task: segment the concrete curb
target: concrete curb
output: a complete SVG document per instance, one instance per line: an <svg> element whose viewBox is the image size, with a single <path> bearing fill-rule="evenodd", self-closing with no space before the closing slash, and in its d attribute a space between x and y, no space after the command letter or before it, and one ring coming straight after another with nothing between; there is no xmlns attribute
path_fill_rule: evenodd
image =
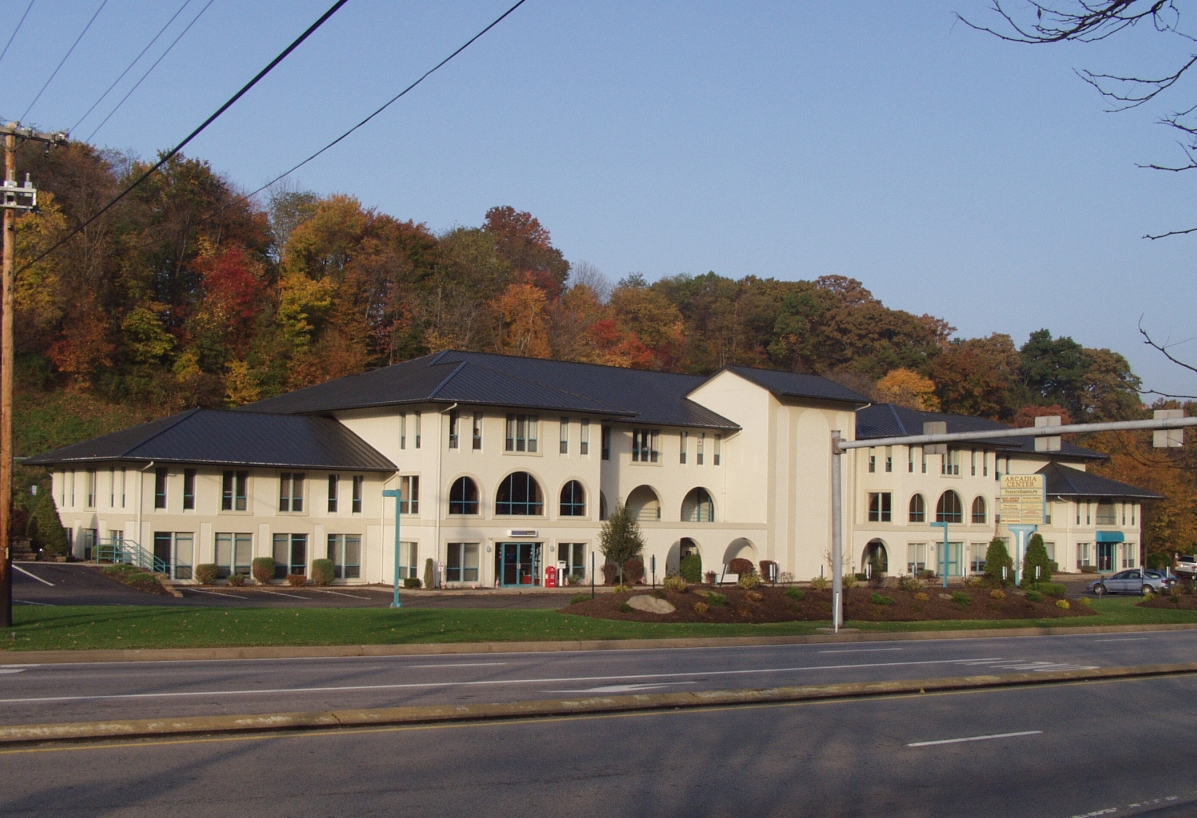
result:
<svg viewBox="0 0 1197 818"><path fill-rule="evenodd" d="M654 650L686 648L734 647L862 642L917 641L927 640L1124 633L1159 631L1197 630L1197 624L1158 624L1152 625L1045 627L887 633L858 631L800 636L679 638L665 639L587 640L405 644L155 649L30 651L0 650L0 666L11 665L74 663L203 661L264 659L364 657L508 653L576 652L610 650Z"/></svg>
<svg viewBox="0 0 1197 818"><path fill-rule="evenodd" d="M127 720L0 727L0 748L116 739L125 740L212 735L275 733L279 732L476 722L785 703L827 700L844 700L939 692L1035 686L1069 682L1148 678L1197 673L1197 663L1179 664L897 681L819 685L760 689L625 695L488 704L415 706L391 708L200 717Z"/></svg>

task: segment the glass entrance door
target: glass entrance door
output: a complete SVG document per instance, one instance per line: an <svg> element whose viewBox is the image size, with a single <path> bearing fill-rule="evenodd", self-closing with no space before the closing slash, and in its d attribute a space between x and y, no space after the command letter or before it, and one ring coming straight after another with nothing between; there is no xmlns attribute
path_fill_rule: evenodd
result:
<svg viewBox="0 0 1197 818"><path fill-rule="evenodd" d="M1099 542L1097 545L1097 567L1099 571L1110 571L1115 570L1116 565L1115 558L1115 550L1118 544L1109 542Z"/></svg>
<svg viewBox="0 0 1197 818"><path fill-rule="evenodd" d="M500 573L500 582L502 586L540 586L541 543L521 542L519 543L499 543Z"/></svg>

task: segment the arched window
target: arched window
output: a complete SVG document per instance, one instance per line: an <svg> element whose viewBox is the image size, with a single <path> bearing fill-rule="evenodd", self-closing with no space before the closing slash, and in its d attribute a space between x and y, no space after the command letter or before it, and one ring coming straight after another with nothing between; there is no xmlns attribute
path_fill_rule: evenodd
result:
<svg viewBox="0 0 1197 818"><path fill-rule="evenodd" d="M608 517L608 511L607 502L604 494L600 490L600 505L599 512L600 520L606 521Z"/></svg>
<svg viewBox="0 0 1197 818"><path fill-rule="evenodd" d="M463 476L458 479L452 484L449 501L449 514L474 515L479 514L479 495L477 485L471 478Z"/></svg>
<svg viewBox="0 0 1197 818"><path fill-rule="evenodd" d="M660 501L655 491L650 486L642 485L633 490L629 495L625 505L626 510L631 517L639 522L652 521L657 521L661 519Z"/></svg>
<svg viewBox="0 0 1197 818"><path fill-rule="evenodd" d="M916 494L911 497L909 505L909 522L914 523L924 523L926 520L926 514L925 501L921 494Z"/></svg>
<svg viewBox="0 0 1197 818"><path fill-rule="evenodd" d="M569 481L563 486L560 496L560 516L586 516L585 492L579 481Z"/></svg>
<svg viewBox="0 0 1197 818"><path fill-rule="evenodd" d="M713 500L708 492L702 488L695 488L690 491L683 500L681 512L681 519L685 522L714 522Z"/></svg>
<svg viewBox="0 0 1197 818"><path fill-rule="evenodd" d="M502 481L496 494L496 515L538 516L543 514L543 496L537 480L526 472L514 472Z"/></svg>
<svg viewBox="0 0 1197 818"><path fill-rule="evenodd" d="M984 497L979 496L974 499L972 506L972 522L976 524L985 524L987 520L987 509Z"/></svg>
<svg viewBox="0 0 1197 818"><path fill-rule="evenodd" d="M943 492L937 503L936 522L963 523L963 507L959 496L953 489Z"/></svg>

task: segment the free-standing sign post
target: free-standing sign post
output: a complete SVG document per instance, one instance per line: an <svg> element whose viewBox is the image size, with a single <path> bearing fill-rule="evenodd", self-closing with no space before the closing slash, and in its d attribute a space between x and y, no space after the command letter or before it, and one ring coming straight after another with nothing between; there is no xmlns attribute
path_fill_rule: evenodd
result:
<svg viewBox="0 0 1197 818"><path fill-rule="evenodd" d="M1043 474L1015 475L1007 474L1001 478L999 505L1002 521L1015 537L1015 583L1021 586L1023 558L1029 538L1046 520L1046 478Z"/></svg>
<svg viewBox="0 0 1197 818"><path fill-rule="evenodd" d="M401 608L399 589L400 581L400 518L402 489L388 489L383 491L383 497L394 497L396 502L395 507L395 517L394 564L394 592L391 608Z"/></svg>
<svg viewBox="0 0 1197 818"><path fill-rule="evenodd" d="M948 559L948 551L949 545L948 541L949 533L949 524L946 522L933 522L929 524L933 527L943 527L944 535L941 547L941 559L937 561L942 564L942 584L945 589L948 585L948 570L949 566Z"/></svg>

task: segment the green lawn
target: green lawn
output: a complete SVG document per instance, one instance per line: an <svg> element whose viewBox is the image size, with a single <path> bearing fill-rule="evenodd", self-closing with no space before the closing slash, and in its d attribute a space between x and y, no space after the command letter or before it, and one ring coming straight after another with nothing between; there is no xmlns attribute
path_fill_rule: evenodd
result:
<svg viewBox="0 0 1197 818"><path fill-rule="evenodd" d="M14 612L16 624L2 641L5 650L158 648L433 643L783 635L809 635L827 622L782 623L761 625L651 624L590 619L544 610L297 609L257 608L227 609L144 607L17 607ZM1197 612L1135 608L1136 598L1095 600L1093 604L1099 616L1056 620L952 621L913 623L847 623L850 627L879 632L1008 628L1045 625L1068 626L1131 624L1197 623Z"/></svg>

